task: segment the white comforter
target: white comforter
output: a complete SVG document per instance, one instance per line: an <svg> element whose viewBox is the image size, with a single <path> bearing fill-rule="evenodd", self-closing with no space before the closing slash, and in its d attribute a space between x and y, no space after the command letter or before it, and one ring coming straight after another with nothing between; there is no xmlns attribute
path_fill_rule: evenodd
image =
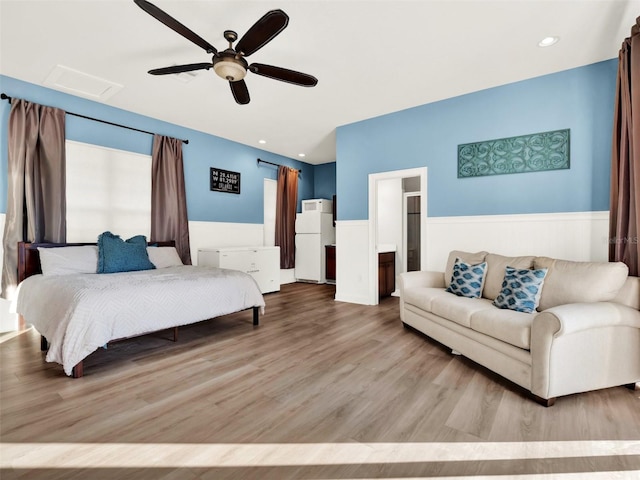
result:
<svg viewBox="0 0 640 480"><path fill-rule="evenodd" d="M67 375L71 375L74 366L97 349L112 340L188 324L231 313L256 306L264 310L264 299L254 279L244 272L207 267L178 266L161 269L113 274L78 274L59 276L36 275L28 278L19 285L16 310L51 343L45 360L62 364Z"/></svg>

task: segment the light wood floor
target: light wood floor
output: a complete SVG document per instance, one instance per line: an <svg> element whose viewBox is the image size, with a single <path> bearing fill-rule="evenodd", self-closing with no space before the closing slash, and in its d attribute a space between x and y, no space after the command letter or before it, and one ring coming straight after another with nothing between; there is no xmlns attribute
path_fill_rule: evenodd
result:
<svg viewBox="0 0 640 480"><path fill-rule="evenodd" d="M85 363L85 378L68 379L59 365L45 363L39 348L39 335L33 329L0 344L1 478L107 479L330 479L458 477L485 478L590 478L587 472L598 473L593 478L640 478L640 392L621 387L559 398L554 407L545 408L532 401L523 390L463 357L453 356L444 346L400 325L397 298L388 298L375 307L335 302L333 286L292 284L265 296L267 308L259 327L253 327L249 311L182 328L178 343L169 342L169 334L155 334L118 343L90 356Z"/></svg>

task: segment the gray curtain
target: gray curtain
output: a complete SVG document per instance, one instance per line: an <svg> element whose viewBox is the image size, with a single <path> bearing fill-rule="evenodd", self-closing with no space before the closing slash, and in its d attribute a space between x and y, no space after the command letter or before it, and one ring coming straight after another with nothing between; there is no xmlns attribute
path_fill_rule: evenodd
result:
<svg viewBox="0 0 640 480"><path fill-rule="evenodd" d="M8 299L13 295L17 282L17 245L18 241L43 242L66 242L66 209L65 190L66 186L65 127L65 111L56 108L44 106L18 99L13 99L9 116L8 129L8 198L3 243L2 296Z"/></svg>
<svg viewBox="0 0 640 480"><path fill-rule="evenodd" d="M154 134L152 158L152 193L151 216L151 239L155 241L164 241L175 240L176 249L184 264L191 265L191 261L187 210L182 151L182 140Z"/></svg>
<svg viewBox="0 0 640 480"><path fill-rule="evenodd" d="M281 259L280 266L281 269L287 269L294 268L295 264L295 222L297 207L298 175L298 170L283 166L279 166L278 171L276 209L275 234L275 245L280 247L280 255Z"/></svg>
<svg viewBox="0 0 640 480"><path fill-rule="evenodd" d="M609 261L621 261L628 265L630 274L636 276L640 275L640 250L638 226L640 222L640 17L638 17L629 37L624 40L619 55L618 75L614 116L610 200L610 234Z"/></svg>

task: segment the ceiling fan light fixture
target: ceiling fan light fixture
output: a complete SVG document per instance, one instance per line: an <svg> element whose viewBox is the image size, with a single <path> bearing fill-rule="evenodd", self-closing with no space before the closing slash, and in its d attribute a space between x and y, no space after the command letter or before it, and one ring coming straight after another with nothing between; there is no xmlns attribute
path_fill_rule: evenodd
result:
<svg viewBox="0 0 640 480"><path fill-rule="evenodd" d="M224 79L232 82L242 80L246 75L246 69L242 65L231 59L222 59L216 62L215 62L213 67L216 74L220 77Z"/></svg>
<svg viewBox="0 0 640 480"><path fill-rule="evenodd" d="M200 70L208 70L213 67L216 75L229 82L230 88L235 101L239 104L244 105L250 103L250 96L244 79L250 67L245 58L256 52L276 37L287 26L289 18L285 12L279 9L271 10L264 15L247 30L243 37L238 40L238 35L235 31L229 30L224 31L224 37L229 43L228 49L219 52L215 47L191 30L148 0L133 0L141 9L180 35L203 49L209 54L213 54L212 62L202 63L194 63L154 69L147 71L152 75L161 75L178 74ZM252 73L276 80L306 87L314 87L317 83L317 79L310 75L280 67L257 63L252 63L251 68ZM237 41L235 50L232 44Z"/></svg>

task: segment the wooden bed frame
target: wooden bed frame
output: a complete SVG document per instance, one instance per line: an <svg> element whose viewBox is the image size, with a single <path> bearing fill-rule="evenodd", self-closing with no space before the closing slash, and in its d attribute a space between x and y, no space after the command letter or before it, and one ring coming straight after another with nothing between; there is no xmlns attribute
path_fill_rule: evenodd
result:
<svg viewBox="0 0 640 480"><path fill-rule="evenodd" d="M38 248L54 248L72 246L94 246L98 244L94 243L40 243L18 242L18 284L30 276L42 273ZM73 367L72 378L79 378L83 376L83 360ZM259 325L259 307L252 307L253 317L253 326ZM149 242L150 245L165 246L175 246L175 241L161 241L157 242ZM41 334L41 350L44 351L48 350L48 340ZM173 335L172 341L177 342L178 338L178 327L171 327ZM131 337L110 340L109 344L127 339ZM137 336L145 335L156 332L148 332Z"/></svg>

